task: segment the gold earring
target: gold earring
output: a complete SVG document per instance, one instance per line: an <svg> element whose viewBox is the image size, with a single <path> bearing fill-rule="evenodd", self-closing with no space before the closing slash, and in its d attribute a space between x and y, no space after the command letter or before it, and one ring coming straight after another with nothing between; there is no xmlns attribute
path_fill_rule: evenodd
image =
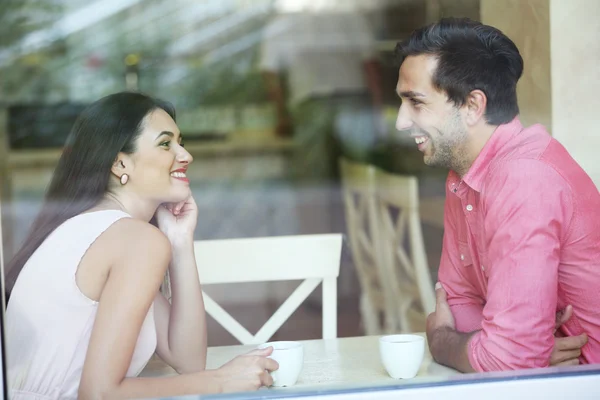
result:
<svg viewBox="0 0 600 400"><path fill-rule="evenodd" d="M129 178L128 174L123 174L122 176L121 174L120 181L121 185L125 185L128 182Z"/></svg>

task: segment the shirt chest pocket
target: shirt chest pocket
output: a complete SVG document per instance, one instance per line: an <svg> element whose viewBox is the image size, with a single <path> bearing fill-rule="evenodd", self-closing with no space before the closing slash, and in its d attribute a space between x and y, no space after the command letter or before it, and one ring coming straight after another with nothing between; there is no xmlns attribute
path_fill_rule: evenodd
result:
<svg viewBox="0 0 600 400"><path fill-rule="evenodd" d="M479 251L478 253L479 261L478 259L479 264L478 266L481 270L482 273L486 279L486 282L489 275L489 260L486 251Z"/></svg>
<svg viewBox="0 0 600 400"><path fill-rule="evenodd" d="M472 267L473 263L473 261L468 244L465 242L459 241L458 245L459 257L460 262L463 267Z"/></svg>
<svg viewBox="0 0 600 400"><path fill-rule="evenodd" d="M488 261L487 252L483 251L477 251L477 255L475 259L471 254L471 250L467 242L459 242L459 259L462 266L467 270L469 274L479 275L479 276L483 275L485 277L484 281L486 281L488 277Z"/></svg>

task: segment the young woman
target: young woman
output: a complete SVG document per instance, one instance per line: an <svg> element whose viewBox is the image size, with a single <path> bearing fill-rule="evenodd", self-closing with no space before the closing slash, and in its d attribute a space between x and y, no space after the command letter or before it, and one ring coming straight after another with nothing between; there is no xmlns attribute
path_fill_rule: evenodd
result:
<svg viewBox="0 0 600 400"><path fill-rule="evenodd" d="M198 215L186 175L192 157L183 147L173 108L168 104L141 94L123 92L102 98L84 110L73 127L47 193L45 202L23 246L8 266L7 344L9 359L9 382L13 399L78 399L155 397L251 390L273 383L268 372L278 368L277 363L267 357L273 349L252 352L236 358L217 370L205 371L206 335L205 312L193 249L193 235ZM172 378L136 378L155 352L181 375ZM172 297L170 303L159 291L168 268Z"/></svg>

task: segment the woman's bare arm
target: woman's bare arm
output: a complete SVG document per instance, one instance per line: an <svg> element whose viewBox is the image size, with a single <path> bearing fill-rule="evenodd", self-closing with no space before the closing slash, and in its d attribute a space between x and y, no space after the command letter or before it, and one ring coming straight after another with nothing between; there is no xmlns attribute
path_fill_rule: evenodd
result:
<svg viewBox="0 0 600 400"><path fill-rule="evenodd" d="M101 294L95 321L83 370L79 393L80 399L154 397L219 392L221 389L217 379L213 379L214 371L166 378L124 378L129 367L142 325L161 283L171 257L171 248L169 242L160 231L145 222L133 220L120 224L119 231L110 233L121 235L128 244L121 249L106 249L107 254L113 252L115 260Z"/></svg>
<svg viewBox="0 0 600 400"><path fill-rule="evenodd" d="M170 304L161 293L157 294L155 302L155 317L158 339L157 354L167 363L180 373L198 372L205 369L207 344L206 319L203 298L196 265L193 247L193 239L188 240L190 241L171 245L173 250L169 270L170 274L172 298Z"/></svg>

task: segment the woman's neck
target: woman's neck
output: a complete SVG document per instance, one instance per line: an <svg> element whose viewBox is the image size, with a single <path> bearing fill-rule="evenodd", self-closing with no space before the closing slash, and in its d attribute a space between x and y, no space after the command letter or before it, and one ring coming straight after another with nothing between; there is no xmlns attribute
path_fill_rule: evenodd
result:
<svg viewBox="0 0 600 400"><path fill-rule="evenodd" d="M158 206L149 202L123 196L119 196L108 192L103 199L95 206L93 210L111 210L111 209L123 211L130 215L134 218L146 221L150 221L154 215Z"/></svg>

